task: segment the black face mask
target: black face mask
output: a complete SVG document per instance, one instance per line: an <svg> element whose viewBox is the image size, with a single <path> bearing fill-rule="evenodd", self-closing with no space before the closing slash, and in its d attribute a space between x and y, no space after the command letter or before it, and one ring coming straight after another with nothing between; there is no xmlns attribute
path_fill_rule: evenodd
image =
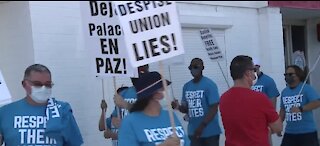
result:
<svg viewBox="0 0 320 146"><path fill-rule="evenodd" d="M289 85L293 84L294 82L294 77L292 76L286 76L285 79L286 83Z"/></svg>

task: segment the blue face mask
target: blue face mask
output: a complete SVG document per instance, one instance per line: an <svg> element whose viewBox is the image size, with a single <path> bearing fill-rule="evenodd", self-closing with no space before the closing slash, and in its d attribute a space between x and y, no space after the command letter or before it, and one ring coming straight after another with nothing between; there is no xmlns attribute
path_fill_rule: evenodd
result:
<svg viewBox="0 0 320 146"><path fill-rule="evenodd" d="M192 76L196 76L200 74L201 73L201 69L199 68L194 69L196 68L192 68L190 71L192 75Z"/></svg>
<svg viewBox="0 0 320 146"><path fill-rule="evenodd" d="M293 84L295 81L294 82L294 77L292 76L286 76L285 79L286 83L289 85Z"/></svg>

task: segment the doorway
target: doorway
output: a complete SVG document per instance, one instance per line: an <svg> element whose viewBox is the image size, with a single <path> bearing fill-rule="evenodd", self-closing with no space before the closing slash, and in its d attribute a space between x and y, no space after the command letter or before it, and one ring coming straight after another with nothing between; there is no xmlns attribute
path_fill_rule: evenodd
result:
<svg viewBox="0 0 320 146"><path fill-rule="evenodd" d="M305 26L301 25L286 25L284 26L283 27L283 34L285 61L285 66L292 65L297 65L306 72L307 72L307 59L308 61L306 42L306 30Z"/></svg>

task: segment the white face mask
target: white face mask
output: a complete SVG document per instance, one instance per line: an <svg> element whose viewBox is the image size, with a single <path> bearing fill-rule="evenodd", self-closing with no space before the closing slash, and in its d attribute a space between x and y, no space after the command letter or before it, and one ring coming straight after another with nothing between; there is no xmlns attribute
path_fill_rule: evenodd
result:
<svg viewBox="0 0 320 146"><path fill-rule="evenodd" d="M51 92L51 88L46 88L48 87L43 86L39 88L37 88L33 86L31 86L32 91L31 96L32 100L38 103L46 103L49 98L50 98L51 94L52 90Z"/></svg>
<svg viewBox="0 0 320 146"><path fill-rule="evenodd" d="M255 78L252 82L252 85L255 85L258 79L257 72L254 73Z"/></svg>
<svg viewBox="0 0 320 146"><path fill-rule="evenodd" d="M163 99L159 100L160 105L164 108L167 108L167 103L166 98L163 97Z"/></svg>

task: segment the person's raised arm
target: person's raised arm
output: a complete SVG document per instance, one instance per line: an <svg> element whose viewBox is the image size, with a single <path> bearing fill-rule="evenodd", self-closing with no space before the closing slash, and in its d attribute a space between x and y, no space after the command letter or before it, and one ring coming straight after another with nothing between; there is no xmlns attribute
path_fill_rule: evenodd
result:
<svg viewBox="0 0 320 146"><path fill-rule="evenodd" d="M133 105L133 104L130 103L124 100L122 96L118 94L115 94L114 97L114 101L115 105L121 108L128 109L126 110L130 110Z"/></svg>
<svg viewBox="0 0 320 146"><path fill-rule="evenodd" d="M99 121L99 131L104 131L105 129L105 114L107 109L107 105L104 99L101 101L100 108L101 106L101 113Z"/></svg>

